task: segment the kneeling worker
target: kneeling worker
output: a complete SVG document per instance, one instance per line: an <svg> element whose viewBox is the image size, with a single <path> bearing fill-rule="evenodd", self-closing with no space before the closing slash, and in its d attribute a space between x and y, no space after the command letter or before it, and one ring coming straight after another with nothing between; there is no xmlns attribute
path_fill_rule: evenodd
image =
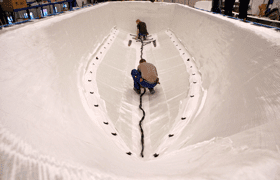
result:
<svg viewBox="0 0 280 180"><path fill-rule="evenodd" d="M131 73L132 76L134 81L134 89L138 95L139 94L141 93L140 86L140 85L145 88L148 88L151 94L154 94L155 92L154 87L158 84L160 84L156 68L153 64L149 63L147 63L145 59L141 59L139 62L139 65L137 70L135 69L132 70Z"/></svg>
<svg viewBox="0 0 280 180"><path fill-rule="evenodd" d="M138 19L136 20L137 26L137 35L139 40L141 35L142 36L144 37L145 40L148 34L147 29L145 22L143 22Z"/></svg>

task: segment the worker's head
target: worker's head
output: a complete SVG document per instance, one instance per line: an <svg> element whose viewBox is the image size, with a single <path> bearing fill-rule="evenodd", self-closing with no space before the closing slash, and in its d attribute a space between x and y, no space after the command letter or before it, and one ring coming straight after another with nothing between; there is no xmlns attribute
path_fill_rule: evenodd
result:
<svg viewBox="0 0 280 180"><path fill-rule="evenodd" d="M137 25L140 21L141 22L138 18L136 21Z"/></svg>
<svg viewBox="0 0 280 180"><path fill-rule="evenodd" d="M146 60L145 59L141 59L139 62L139 64L146 62Z"/></svg>

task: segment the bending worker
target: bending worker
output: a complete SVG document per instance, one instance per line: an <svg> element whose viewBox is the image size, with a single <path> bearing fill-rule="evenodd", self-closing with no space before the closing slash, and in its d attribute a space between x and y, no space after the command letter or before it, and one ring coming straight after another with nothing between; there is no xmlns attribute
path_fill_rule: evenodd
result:
<svg viewBox="0 0 280 180"><path fill-rule="evenodd" d="M139 62L139 65L137 70L135 69L134 68L131 72L132 77L134 81L134 91L138 94L142 93L141 92L140 87L141 86L145 88L147 87L152 95L153 94L155 93L154 87L158 84L160 84L156 68L153 64L149 63L147 63L145 59L141 59Z"/></svg>
<svg viewBox="0 0 280 180"><path fill-rule="evenodd" d="M141 35L142 36L144 37L145 40L148 34L147 29L145 22L143 22L138 19L136 20L137 28L137 35L139 40Z"/></svg>

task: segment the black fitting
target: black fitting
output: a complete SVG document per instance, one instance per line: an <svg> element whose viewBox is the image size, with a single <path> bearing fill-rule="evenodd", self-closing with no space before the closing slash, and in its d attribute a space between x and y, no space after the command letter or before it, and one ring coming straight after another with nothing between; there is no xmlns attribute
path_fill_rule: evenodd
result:
<svg viewBox="0 0 280 180"><path fill-rule="evenodd" d="M160 155L156 153L153 155L155 158L159 156Z"/></svg>
<svg viewBox="0 0 280 180"><path fill-rule="evenodd" d="M117 134L115 133L110 133L114 136L117 136Z"/></svg>
<svg viewBox="0 0 280 180"><path fill-rule="evenodd" d="M98 105L93 105L96 107L98 107Z"/></svg>
<svg viewBox="0 0 280 180"><path fill-rule="evenodd" d="M181 120L185 120L186 118L187 117L182 117Z"/></svg>
<svg viewBox="0 0 280 180"><path fill-rule="evenodd" d="M106 125L110 124L107 122L106 122L102 122Z"/></svg>
<svg viewBox="0 0 280 180"><path fill-rule="evenodd" d="M175 135L173 134L169 134L169 137L173 137Z"/></svg>

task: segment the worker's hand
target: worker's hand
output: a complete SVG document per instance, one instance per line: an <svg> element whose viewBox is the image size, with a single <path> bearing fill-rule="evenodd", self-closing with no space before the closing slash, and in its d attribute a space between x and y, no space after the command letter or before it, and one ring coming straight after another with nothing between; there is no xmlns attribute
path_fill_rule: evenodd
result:
<svg viewBox="0 0 280 180"><path fill-rule="evenodd" d="M159 79L158 77L157 80L157 84L160 84Z"/></svg>
<svg viewBox="0 0 280 180"><path fill-rule="evenodd" d="M140 78L140 82L144 81L142 80L144 79Z"/></svg>

